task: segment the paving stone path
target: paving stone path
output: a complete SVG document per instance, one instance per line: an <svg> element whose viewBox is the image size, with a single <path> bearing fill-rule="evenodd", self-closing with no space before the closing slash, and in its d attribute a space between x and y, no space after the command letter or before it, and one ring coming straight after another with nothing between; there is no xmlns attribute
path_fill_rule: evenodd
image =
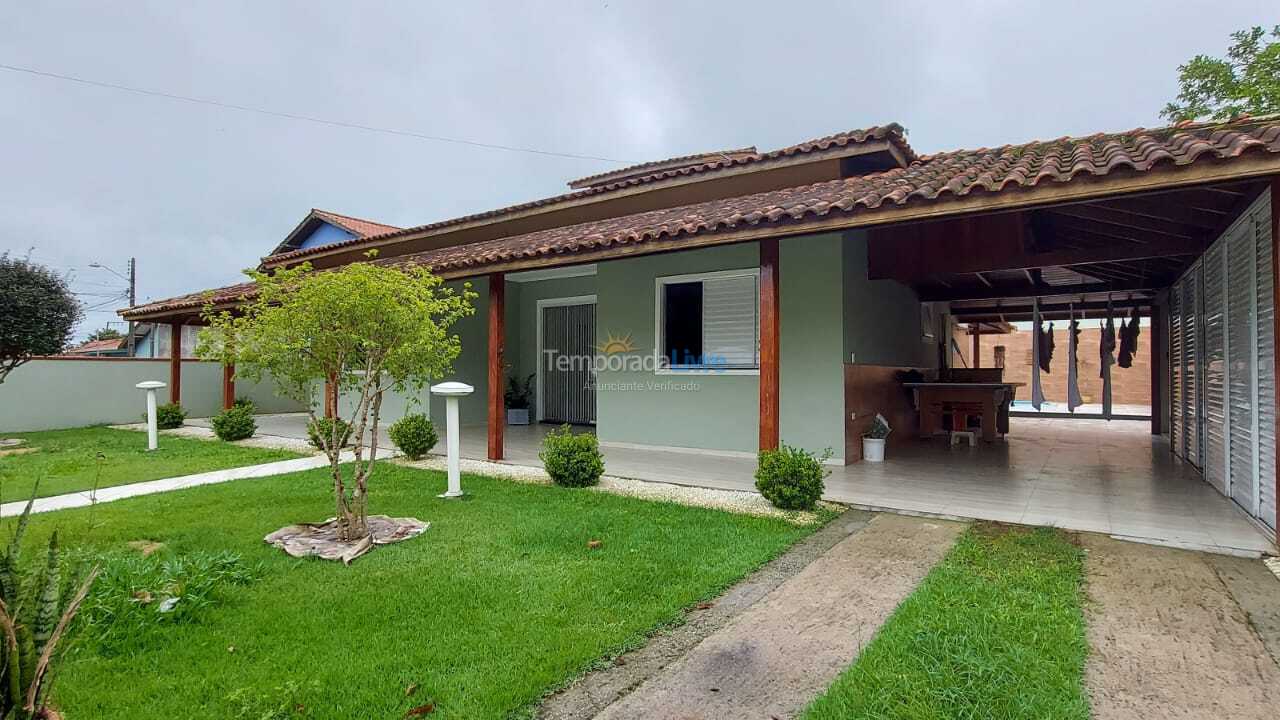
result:
<svg viewBox="0 0 1280 720"><path fill-rule="evenodd" d="M102 488L93 493L85 491L40 498L34 501L32 512L37 513L88 506L126 498L242 479L266 477L329 466L328 458L320 454L307 457L183 476ZM0 518L20 515L26 505L26 500L0 504Z"/></svg>
<svg viewBox="0 0 1280 720"><path fill-rule="evenodd" d="M880 513L853 535L848 536L674 662L595 715L600 720L697 718L703 720L793 717L850 664L894 610L950 548L965 526L961 523Z"/></svg>

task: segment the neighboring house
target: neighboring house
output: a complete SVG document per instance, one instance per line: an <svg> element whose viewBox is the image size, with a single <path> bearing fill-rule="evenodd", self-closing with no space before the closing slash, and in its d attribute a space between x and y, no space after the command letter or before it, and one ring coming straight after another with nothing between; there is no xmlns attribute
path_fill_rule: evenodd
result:
<svg viewBox="0 0 1280 720"><path fill-rule="evenodd" d="M127 339L122 337L109 339L87 341L76 347L66 350L62 355L69 356L93 356L124 357L128 356Z"/></svg>
<svg viewBox="0 0 1280 720"><path fill-rule="evenodd" d="M356 241L399 230L394 226L313 208L283 240L275 246L271 255L301 250L310 250L326 246ZM143 322L135 324L135 357L162 358L172 357L170 350L175 332L180 333L181 357L194 359L199 327L190 325L175 330L170 323Z"/></svg>
<svg viewBox="0 0 1280 720"><path fill-rule="evenodd" d="M541 421L593 424L602 443L738 455L785 443L834 452L835 463L859 459L859 437L875 413L906 401L892 374L903 369L931 370L950 363L955 324L1028 321L1037 297L1045 318L1064 319L1069 308L1095 316L1112 292L1154 320L1143 340L1160 349L1153 361L1153 432L1172 430L1175 450L1212 477L1226 471L1233 478L1221 488L1262 522L1275 528L1274 241L1270 208L1280 186L1280 117L1271 116L919 155L896 124L842 133L767 152L746 148L648 163L573 181L567 194L417 227L365 233L316 211L261 263L266 270L308 261L317 269L363 260L368 249L379 249L378 263L422 263L452 282L470 281L479 292L478 313L458 326L464 349L455 374L478 390L463 406L463 422L486 425L490 458L503 457L502 387L486 379L513 372L537 377L536 414ZM207 298L228 308L254 290L243 284L126 308L123 317L146 322L195 323ZM1250 368L1250 373L1231 372L1232 401L1245 415L1227 420L1202 409L1223 386L1213 369ZM1247 429L1248 465L1232 465L1203 441ZM1229 314L1237 324L1228 343L1211 329ZM1242 299L1225 299L1226 271Z"/></svg>

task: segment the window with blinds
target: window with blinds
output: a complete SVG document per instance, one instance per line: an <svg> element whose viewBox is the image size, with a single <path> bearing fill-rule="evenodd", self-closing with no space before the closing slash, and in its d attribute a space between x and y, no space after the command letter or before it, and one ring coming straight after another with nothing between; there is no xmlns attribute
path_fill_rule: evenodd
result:
<svg viewBox="0 0 1280 720"><path fill-rule="evenodd" d="M660 367L664 369L747 369L759 369L759 306L758 275L756 271L735 272L659 279L658 315L657 324Z"/></svg>

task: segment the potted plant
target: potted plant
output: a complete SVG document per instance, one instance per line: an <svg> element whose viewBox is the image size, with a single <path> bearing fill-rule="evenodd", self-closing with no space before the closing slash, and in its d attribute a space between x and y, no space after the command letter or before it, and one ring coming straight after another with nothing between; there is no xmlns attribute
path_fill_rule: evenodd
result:
<svg viewBox="0 0 1280 720"><path fill-rule="evenodd" d="M863 460L870 462L883 462L884 458L886 439L892 430L886 420L881 414L877 413L868 432L862 436L863 448Z"/></svg>
<svg viewBox="0 0 1280 720"><path fill-rule="evenodd" d="M530 409L534 392L535 374L531 374L522 381L518 376L512 375L509 379L505 391L504 396L508 425L528 425L530 421Z"/></svg>

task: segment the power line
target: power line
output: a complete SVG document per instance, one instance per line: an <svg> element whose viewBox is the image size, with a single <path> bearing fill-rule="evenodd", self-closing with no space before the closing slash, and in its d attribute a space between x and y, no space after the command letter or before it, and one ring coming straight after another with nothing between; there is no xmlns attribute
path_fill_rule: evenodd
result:
<svg viewBox="0 0 1280 720"><path fill-rule="evenodd" d="M590 155L560 152L426 134L413 131L387 128L249 106L100 81L19 66L0 63L0 69L14 72L143 95L246 112L343 128L484 148L574 159L600 161L624 165L635 164L631 161Z"/></svg>

